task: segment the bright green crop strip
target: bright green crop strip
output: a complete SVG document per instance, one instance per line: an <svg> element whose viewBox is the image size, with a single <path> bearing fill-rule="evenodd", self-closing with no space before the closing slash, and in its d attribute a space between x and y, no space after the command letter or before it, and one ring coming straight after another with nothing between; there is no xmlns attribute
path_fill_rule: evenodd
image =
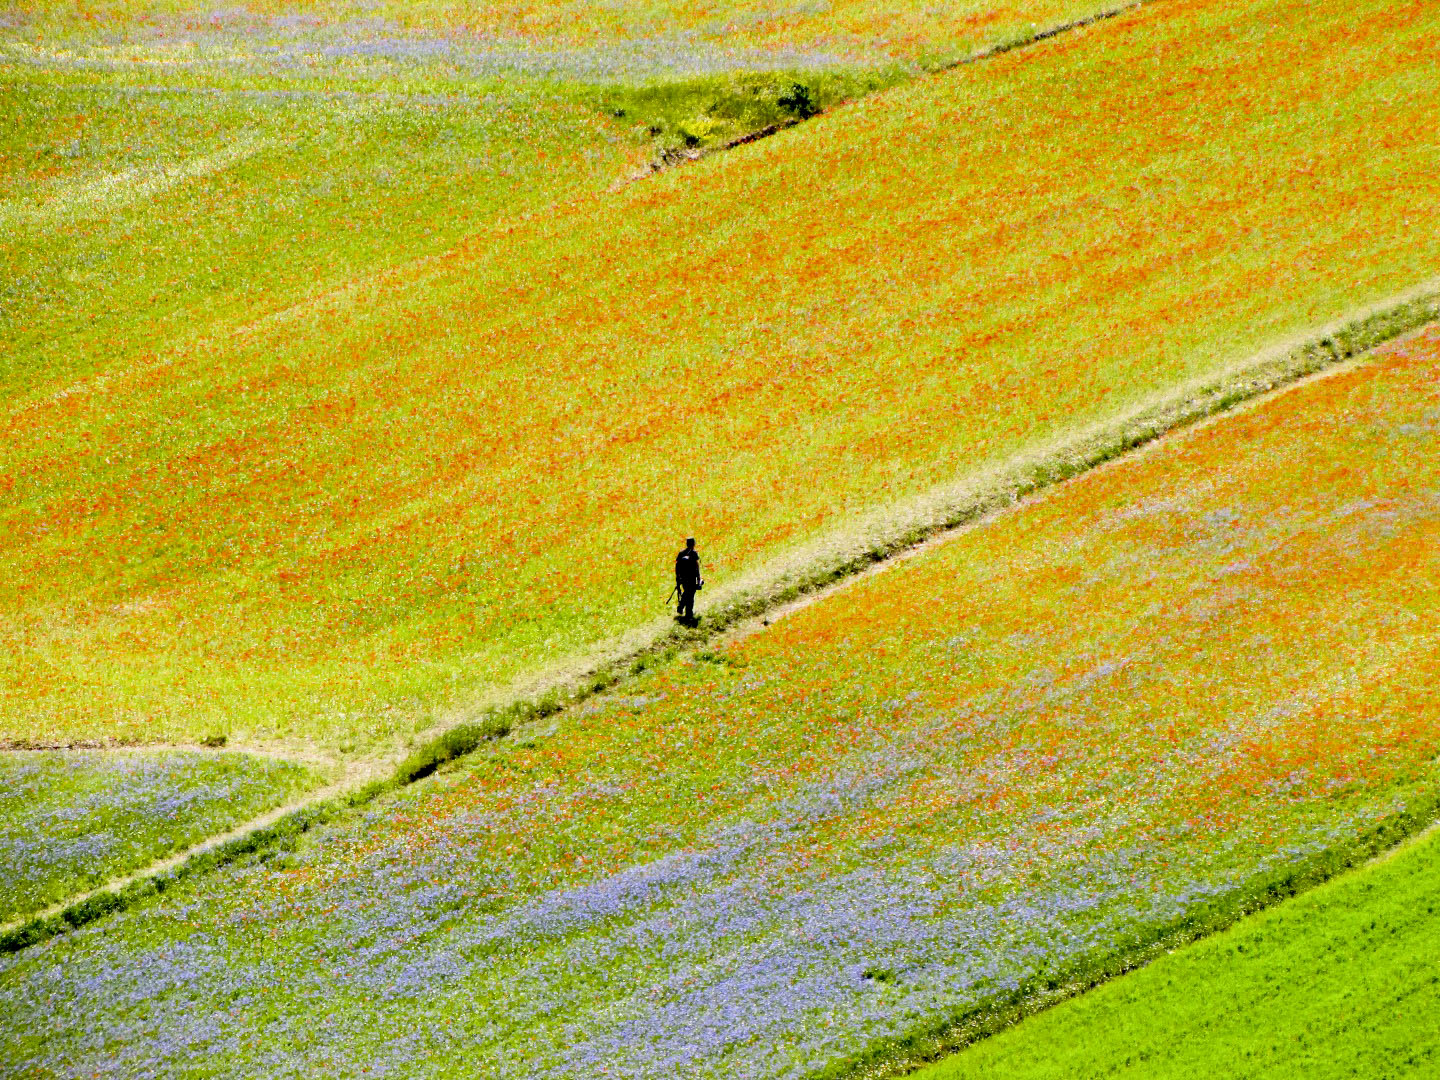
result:
<svg viewBox="0 0 1440 1080"><path fill-rule="evenodd" d="M155 861L282 803L315 785L319 778L300 765L236 753L43 751L0 754L0 864L5 867L0 883L0 923L10 921Z"/></svg>
<svg viewBox="0 0 1440 1080"><path fill-rule="evenodd" d="M240 332L173 349L10 415L0 440L0 713L8 735L157 737L216 731L395 750L417 729L662 619L668 563L680 536L700 535L714 593L819 539L852 533L870 515L1117 416L1268 346L1430 278L1440 261L1440 181L1430 153L1440 10L1405 3L1185 2L1174 0L993 60L880 93L749 147L476 234L448 252L319 296Z"/></svg>
<svg viewBox="0 0 1440 1080"><path fill-rule="evenodd" d="M1256 1080L1327 1080L1344 1077L1431 1077L1440 1071L1440 838L1433 833L1379 863L1364 868L1036 1017L947 1061L915 1073L914 1080L1093 1080L1122 1077L1149 1080L1242 1076Z"/></svg>

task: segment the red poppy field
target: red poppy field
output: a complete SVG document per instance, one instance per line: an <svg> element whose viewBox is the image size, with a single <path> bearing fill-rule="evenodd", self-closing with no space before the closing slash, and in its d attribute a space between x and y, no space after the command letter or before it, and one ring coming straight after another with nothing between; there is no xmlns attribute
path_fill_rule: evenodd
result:
<svg viewBox="0 0 1440 1080"><path fill-rule="evenodd" d="M394 754L426 728L621 642L660 632L668 562L679 536L698 534L718 593L892 506L1119 415L1273 344L1424 281L1437 266L1436 183L1427 134L1435 104L1435 11L1420 4L1296 5L1273 1L1239 6L1185 1L1152 5L1063 37L858 100L773 138L605 192L578 193L540 213L500 219L438 254L375 273L223 334L165 346L77 379L35 382L4 419L0 599L0 735L13 739L187 740L220 732L238 741Z"/></svg>

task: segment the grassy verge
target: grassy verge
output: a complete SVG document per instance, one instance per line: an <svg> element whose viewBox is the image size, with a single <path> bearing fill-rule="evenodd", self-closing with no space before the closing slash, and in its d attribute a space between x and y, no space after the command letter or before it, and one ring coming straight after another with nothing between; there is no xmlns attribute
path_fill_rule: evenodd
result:
<svg viewBox="0 0 1440 1080"><path fill-rule="evenodd" d="M7 868L0 890L0 924L40 910L212 836L318 786L319 778L298 764L233 753L216 754L193 751L98 753L79 751L0 754L0 864Z"/></svg>
<svg viewBox="0 0 1440 1080"><path fill-rule="evenodd" d="M599 106L619 122L639 125L654 141L655 153L651 169L696 157L714 149L732 146L776 133L848 100L892 86L914 76L911 71L898 67L857 72L853 70L738 73L656 83L632 87L614 86L600 94Z"/></svg>
<svg viewBox="0 0 1440 1080"><path fill-rule="evenodd" d="M1440 839L1433 832L1409 847L1173 955L1159 955L1144 969L1059 1006L965 1052L914 1074L915 1080L955 1080L999 1076L1012 1080L1134 1075L1155 1078L1237 1075L1259 1078L1433 1075L1440 1060L1440 982L1434 973L1440 957Z"/></svg>

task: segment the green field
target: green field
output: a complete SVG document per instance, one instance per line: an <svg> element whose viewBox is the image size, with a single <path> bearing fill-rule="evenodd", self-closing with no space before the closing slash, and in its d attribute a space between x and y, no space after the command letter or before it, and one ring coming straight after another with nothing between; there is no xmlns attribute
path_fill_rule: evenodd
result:
<svg viewBox="0 0 1440 1080"><path fill-rule="evenodd" d="M1160 959L1144 969L1040 1015L949 1060L914 1074L915 1080L1051 1080L1111 1077L1177 1078L1235 1076L1259 1078L1428 1077L1440 1072L1440 840L1433 832L1389 858L1257 916L1224 933Z"/></svg>
<svg viewBox="0 0 1440 1080"><path fill-rule="evenodd" d="M42 65L0 68L0 106L6 114L0 188L0 261L7 275L0 328L6 356L0 377L9 419L87 378L116 376L156 362L165 351L237 334L307 299L384 268L441 253L476 230L544 209L558 199L604 188L640 160L640 141L597 110L533 88L462 83L441 73L419 71L411 83L339 71L319 80L278 75L246 77L223 65L169 73L158 86L146 70L79 70Z"/></svg>

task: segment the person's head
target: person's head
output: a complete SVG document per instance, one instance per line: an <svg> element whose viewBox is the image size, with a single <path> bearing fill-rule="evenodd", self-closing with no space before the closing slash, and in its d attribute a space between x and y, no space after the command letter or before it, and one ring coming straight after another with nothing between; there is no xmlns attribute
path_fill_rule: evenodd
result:
<svg viewBox="0 0 1440 1080"><path fill-rule="evenodd" d="M690 537L685 540L687 549L694 549L696 544L696 538Z"/></svg>

